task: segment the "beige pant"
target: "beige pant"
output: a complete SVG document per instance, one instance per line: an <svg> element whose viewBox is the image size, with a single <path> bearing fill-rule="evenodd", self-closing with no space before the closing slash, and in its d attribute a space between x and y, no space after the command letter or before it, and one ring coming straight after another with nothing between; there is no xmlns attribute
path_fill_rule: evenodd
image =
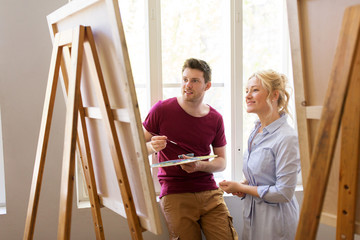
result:
<svg viewBox="0 0 360 240"><path fill-rule="evenodd" d="M170 194L162 197L160 201L161 207L168 226L170 239L175 240L201 240L201 230L202 230L207 240L229 240L238 239L237 233L233 227L232 219L223 198L223 190L218 189L214 190L192 193Z"/></svg>

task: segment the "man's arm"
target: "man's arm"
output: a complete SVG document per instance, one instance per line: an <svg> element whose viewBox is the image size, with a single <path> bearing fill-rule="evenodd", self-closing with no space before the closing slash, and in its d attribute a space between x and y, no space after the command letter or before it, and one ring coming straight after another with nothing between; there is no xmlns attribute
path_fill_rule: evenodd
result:
<svg viewBox="0 0 360 240"><path fill-rule="evenodd" d="M214 154L218 156L211 161L199 161L191 163L180 165L184 171L190 173L198 171L209 172L218 172L223 171L226 167L226 146L222 146L224 147L213 148L213 150Z"/></svg>
<svg viewBox="0 0 360 240"><path fill-rule="evenodd" d="M160 151L166 147L167 141L166 142L167 137L165 136L155 136L150 133L143 127L144 134L147 148L148 152L149 155Z"/></svg>

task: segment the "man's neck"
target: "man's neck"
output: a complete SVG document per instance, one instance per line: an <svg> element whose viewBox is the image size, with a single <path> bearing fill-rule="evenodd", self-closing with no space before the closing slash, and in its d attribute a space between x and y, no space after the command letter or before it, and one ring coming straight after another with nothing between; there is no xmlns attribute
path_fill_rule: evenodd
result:
<svg viewBox="0 0 360 240"><path fill-rule="evenodd" d="M201 100L192 102L193 101L188 101L184 100L180 95L178 98L177 96L177 100L182 109L190 115L196 117L202 117L208 114L210 110L210 107L207 105L203 103L202 98Z"/></svg>

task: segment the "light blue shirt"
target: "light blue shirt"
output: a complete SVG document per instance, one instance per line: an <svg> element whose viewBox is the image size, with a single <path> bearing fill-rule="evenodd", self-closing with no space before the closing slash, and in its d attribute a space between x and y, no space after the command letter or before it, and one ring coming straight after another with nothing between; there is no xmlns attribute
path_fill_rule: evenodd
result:
<svg viewBox="0 0 360 240"><path fill-rule="evenodd" d="M255 127L250 136L248 142L248 151L245 152L243 170L245 177L251 186L258 186L257 190L260 197L255 197L248 194L244 199L244 222L243 239L252 239L256 240L267 239L267 240L294 239L299 215L299 207L294 194L297 181L297 175L300 170L300 163L298 141L296 132L287 122L287 115L283 114L281 117L264 128L262 133L257 133L261 125L259 120L255 122Z"/></svg>

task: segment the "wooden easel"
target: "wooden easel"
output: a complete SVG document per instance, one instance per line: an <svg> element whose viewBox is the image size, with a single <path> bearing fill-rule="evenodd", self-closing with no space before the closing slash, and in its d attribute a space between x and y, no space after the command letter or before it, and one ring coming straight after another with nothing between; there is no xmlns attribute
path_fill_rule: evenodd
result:
<svg viewBox="0 0 360 240"><path fill-rule="evenodd" d="M142 239L142 229L136 211L126 171L118 138L116 132L113 115L111 109L92 33L90 27L79 26L70 30L57 33L55 37L43 112L34 169L24 235L24 239L32 239L33 237L36 217L44 168L47 147L59 73L60 65L66 64L66 69L71 69L63 78L67 94L66 105L67 109L66 116L63 161L61 183L60 204L58 230L58 239L70 239L71 216L75 166L75 152L77 143L88 189L95 231L97 239L104 239L104 233L102 223L99 198L97 192L85 119L85 114L81 97L80 85L83 55L85 55L91 71L93 80L92 85L96 92L99 106L106 129L117 178L126 213L132 239Z"/></svg>
<svg viewBox="0 0 360 240"><path fill-rule="evenodd" d="M322 209L336 142L341 127L341 157L339 183L336 239L354 239L357 184L359 171L360 153L360 5L347 8L344 15L341 32L335 57L328 89L321 117L314 148L311 158L311 166L305 190L302 209L296 237L297 240L304 239L315 239Z"/></svg>

